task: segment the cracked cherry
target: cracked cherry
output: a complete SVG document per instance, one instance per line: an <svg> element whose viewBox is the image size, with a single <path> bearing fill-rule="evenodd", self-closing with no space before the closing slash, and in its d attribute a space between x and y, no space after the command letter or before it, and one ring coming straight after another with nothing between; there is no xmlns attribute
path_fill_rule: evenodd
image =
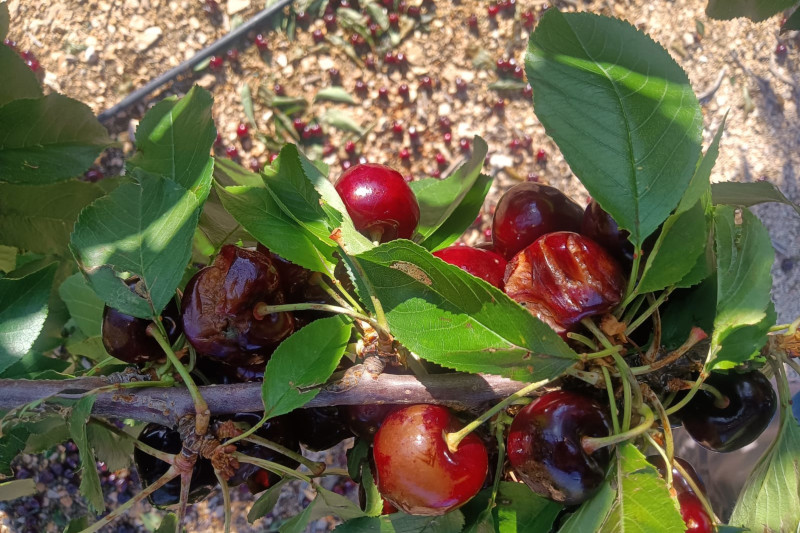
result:
<svg viewBox="0 0 800 533"><path fill-rule="evenodd" d="M509 260L517 253L531 244L542 235L557 231L579 231L583 217L583 209L577 204L556 188L536 183L525 182L515 185L502 196L497 205L492 222L493 238L497 251Z"/></svg>
<svg viewBox="0 0 800 533"><path fill-rule="evenodd" d="M465 246L451 246L432 253L433 255L481 279L502 290L503 286L503 279L507 264L506 260L501 256L493 251Z"/></svg>
<svg viewBox="0 0 800 533"><path fill-rule="evenodd" d="M384 498L400 510L413 515L441 515L458 508L474 496L482 487L488 471L488 456L486 448L480 438L473 433L466 436L459 444L455 452L450 452L444 434L460 430L463 426L447 408L434 405L413 405L396 411L388 416L376 434L373 446L376 480L379 491Z"/></svg>
<svg viewBox="0 0 800 533"><path fill-rule="evenodd" d="M231 245L224 245L212 265L201 270L188 282L182 302L183 325L186 338L199 353L225 363L237 366L264 363L277 345L294 331L294 321L291 313L275 313L262 316L256 312L257 303L284 304L284 295L280 287L280 278L277 270L268 256L260 252L248 250Z"/></svg>
<svg viewBox="0 0 800 533"><path fill-rule="evenodd" d="M414 234L420 217L419 205L414 194L400 173L389 167L377 164L361 164L352 167L344 172L336 182L335 187L342 199L356 229L375 241L385 242L399 238L408 239Z"/></svg>
<svg viewBox="0 0 800 533"><path fill-rule="evenodd" d="M600 448L590 454L585 451L582 445L582 437L604 437L610 435L610 425L605 411L595 400L580 394L564 390L546 393L519 411L511 424L507 440L507 452L510 463L521 479L537 494L566 505L577 505L589 498L603 483L610 460L609 448Z"/></svg>
<svg viewBox="0 0 800 533"><path fill-rule="evenodd" d="M573 232L553 232L541 237L510 260L504 280L504 290L510 297L523 305L535 316L547 324L563 337L583 318L609 312L621 301L625 286L625 281L620 265L603 248L586 237Z"/></svg>
<svg viewBox="0 0 800 533"><path fill-rule="evenodd" d="M777 399L776 394L769 380L759 371L731 374L712 373L705 383L717 389L727 400L727 406L719 407L715 397L701 388L692 399L680 412L684 427L691 437L702 446L713 451L722 452L730 452L741 448L757 439L769 424L777 408Z"/></svg>
<svg viewBox="0 0 800 533"><path fill-rule="evenodd" d="M151 423L146 426L139 436L138 440L158 450L172 454L178 454L182 448L182 443L178 431L158 424ZM217 479L214 473L214 468L209 460L199 457L194 467L190 485L188 503L195 503L205 498L217 484ZM135 448L133 459L142 482L145 487L151 485L167 472L169 465L165 462ZM179 477L173 479L162 487L152 493L148 498L152 505L162 508L179 503L181 482Z"/></svg>
<svg viewBox="0 0 800 533"><path fill-rule="evenodd" d="M165 355L163 350L154 339L147 332L147 327L153 322L149 320L134 317L105 305L103 312L102 331L102 342L107 352L114 357L131 364L139 364L155 360L163 359ZM175 301L171 299L161 314L161 321L165 329L170 343L174 343L182 332L182 324L180 315ZM133 276L125 282L133 292L139 279Z"/></svg>

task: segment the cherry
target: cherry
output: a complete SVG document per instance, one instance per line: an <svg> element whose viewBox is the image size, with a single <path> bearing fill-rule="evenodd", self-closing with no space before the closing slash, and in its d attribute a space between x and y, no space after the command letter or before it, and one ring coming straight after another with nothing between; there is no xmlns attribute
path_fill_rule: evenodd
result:
<svg viewBox="0 0 800 533"><path fill-rule="evenodd" d="M537 494L566 505L576 505L590 497L603 482L610 460L609 448L601 448L590 454L585 451L581 442L583 437L604 437L610 434L610 425L604 409L593 399L574 392L560 390L545 394L520 410L512 422L507 440L507 450L509 461L522 480Z"/></svg>
<svg viewBox="0 0 800 533"><path fill-rule="evenodd" d="M527 99L531 99L533 95L532 87L531 86L529 82L523 90L522 91L523 96Z"/></svg>
<svg viewBox="0 0 800 533"><path fill-rule="evenodd" d="M264 363L276 346L294 331L294 320L290 313L276 313L260 317L255 311L256 304L263 302L274 304L284 303L284 296L280 288L280 279L277 271L269 257L257 251L251 251L231 245L224 245L212 265L201 270L188 282L182 302L183 324L186 337L199 353L236 366Z"/></svg>
<svg viewBox="0 0 800 533"><path fill-rule="evenodd" d="M777 408L777 400L775 392L769 380L760 371L751 371L744 373L733 373L728 374L712 373L705 383L715 388L727 399L728 405L721 408L712 394L701 389L684 408L679 411L684 427L691 437L702 446L713 451L728 452L739 449L754 441L767 427Z"/></svg>
<svg viewBox="0 0 800 533"><path fill-rule="evenodd" d="M466 92L467 86L466 82L460 77L456 77L455 81L456 91L457 93L462 94Z"/></svg>
<svg viewBox="0 0 800 533"><path fill-rule="evenodd" d="M261 168L261 164L259 160L254 157L250 158L250 159L248 164L251 171L256 173L260 172Z"/></svg>
<svg viewBox="0 0 800 533"><path fill-rule="evenodd" d="M788 50L787 49L786 45L779 43L776 47L775 51L775 55L781 58L785 56L786 56Z"/></svg>
<svg viewBox="0 0 800 533"><path fill-rule="evenodd" d="M280 84L276 83L273 87L273 91L275 95L280 96L285 96L286 94L285 88Z"/></svg>
<svg viewBox="0 0 800 533"><path fill-rule="evenodd" d="M356 93L362 96L364 96L367 92L367 86L363 80L360 79L355 82L355 86L354 89Z"/></svg>
<svg viewBox="0 0 800 533"><path fill-rule="evenodd" d="M321 29L317 29L312 32L312 37L315 43L320 43L325 40L325 36Z"/></svg>
<svg viewBox="0 0 800 533"><path fill-rule="evenodd" d="M397 28L399 24L399 15L396 13L389 13L388 18L388 20L390 24L393 28Z"/></svg>
<svg viewBox="0 0 800 533"><path fill-rule="evenodd" d="M247 125L243 123L240 123L237 127L236 133L238 138L240 139L244 139L248 137L249 133L249 129Z"/></svg>
<svg viewBox="0 0 800 533"><path fill-rule="evenodd" d="M376 482L381 495L394 506L409 514L420 515L441 515L459 507L469 500L481 489L488 471L488 456L486 448L480 438L473 433L466 436L459 444L455 452L450 451L444 437L445 432L454 432L462 428L462 424L445 407L433 405L413 405L394 412L387 417L376 434L373 448L376 470Z"/></svg>
<svg viewBox="0 0 800 533"><path fill-rule="evenodd" d="M523 22L524 27L529 30L533 29L535 21L535 15L530 11L526 11L521 14L521 18Z"/></svg>
<svg viewBox="0 0 800 533"><path fill-rule="evenodd" d="M352 141L347 141L345 144L344 149L346 153L350 155L354 154L356 150L356 146L354 142Z"/></svg>
<svg viewBox="0 0 800 533"><path fill-rule="evenodd" d="M402 122L398 121L394 121L392 124L392 131L395 135L400 136L402 135L403 131L403 126Z"/></svg>
<svg viewBox="0 0 800 533"><path fill-rule="evenodd" d="M471 145L469 139L465 138L461 138L459 141L459 146L461 151L466 153L470 151L471 149Z"/></svg>
<svg viewBox="0 0 800 533"><path fill-rule="evenodd" d="M239 60L239 53L238 49L233 48L226 51L226 56L227 58L230 63L237 63Z"/></svg>
<svg viewBox="0 0 800 533"><path fill-rule="evenodd" d="M398 153L398 157L402 160L404 161L408 161L410 157L410 151L406 148L402 148Z"/></svg>
<svg viewBox="0 0 800 533"><path fill-rule="evenodd" d="M465 246L452 246L432 253L433 255L481 279L502 290L503 286L503 278L507 264L506 260L501 256L493 251Z"/></svg>
<svg viewBox="0 0 800 533"><path fill-rule="evenodd" d="M440 152L438 152L435 156L435 158L436 162L439 167L446 167L448 163L446 157Z"/></svg>
<svg viewBox="0 0 800 533"><path fill-rule="evenodd" d="M446 145L450 145L452 141L452 133L450 132L445 132L443 136L443 140Z"/></svg>
<svg viewBox="0 0 800 533"><path fill-rule="evenodd" d="M178 454L182 448L182 443L178 431L158 424L151 423L146 426L139 436L138 440L161 451L172 454ZM205 498L217 484L214 469L209 460L198 457L191 479L188 502L195 503ZM168 464L136 448L134 452L134 462L144 487L148 486L159 479L169 468ZM162 508L178 503L180 498L180 477L172 480L151 494L148 498L152 505Z"/></svg>
<svg viewBox="0 0 800 533"><path fill-rule="evenodd" d="M351 437L352 433L344 423L344 419L339 408L334 406L322 407L302 409L293 412L292 415L298 438L301 444L312 451L320 451L328 449Z"/></svg>
<svg viewBox="0 0 800 533"><path fill-rule="evenodd" d="M521 183L512 187L502 196L497 205L492 222L493 238L498 252L509 260L517 253L531 244L542 235L556 231L579 231L583 217L583 209L556 188L535 183Z"/></svg>
<svg viewBox="0 0 800 533"><path fill-rule="evenodd" d="M492 4L487 7L487 13L489 17L493 19L497 17L497 16L500 11L500 6L496 4Z"/></svg>
<svg viewBox="0 0 800 533"><path fill-rule="evenodd" d="M227 147L226 146L225 152L228 158L233 159L237 159L239 154L238 155L238 150L235 146L231 145Z"/></svg>
<svg viewBox="0 0 800 533"><path fill-rule="evenodd" d="M360 164L349 169L340 176L335 185L357 230L374 240L385 242L398 238L409 239L415 232L420 216L419 206L414 194L400 173L384 165L372 164Z"/></svg>
<svg viewBox="0 0 800 533"><path fill-rule="evenodd" d="M539 164L546 164L548 160L548 156L547 152L543 149L539 149L536 154L536 162Z"/></svg>
<svg viewBox="0 0 800 533"><path fill-rule="evenodd" d="M715 530L712 519L709 516L698 497L694 493L686 492L678 495L678 501L682 518L687 527L686 533L710 533Z"/></svg>
<svg viewBox="0 0 800 533"><path fill-rule="evenodd" d="M323 16L323 20L327 29L331 31L335 30L337 21L336 16L332 13L328 13Z"/></svg>
<svg viewBox="0 0 800 533"><path fill-rule="evenodd" d="M625 286L625 281L619 264L600 246L589 239L578 234L569 232L553 232L541 237L510 260L506 271L504 291L513 299L521 303L535 316L549 325L562 336L583 318L609 312L621 301Z"/></svg>
<svg viewBox="0 0 800 533"><path fill-rule="evenodd" d="M219 70L223 67L224 63L224 58L221 56L212 56L209 61L209 67L213 70Z"/></svg>
<svg viewBox="0 0 800 533"><path fill-rule="evenodd" d="M98 169L93 168L86 171L84 175L84 179L89 182L94 183L103 179L104 175L102 171Z"/></svg>
<svg viewBox="0 0 800 533"><path fill-rule="evenodd" d="M612 217L595 201L591 199L584 212L580 233L588 237L602 246L623 264L630 264L633 259L634 248L628 239L629 233L620 229Z"/></svg>
<svg viewBox="0 0 800 533"><path fill-rule="evenodd" d="M387 100L389 92L387 87L383 86L378 89L378 96L383 100Z"/></svg>
<svg viewBox="0 0 800 533"><path fill-rule="evenodd" d="M405 83L401 83L398 88L398 93L402 98L407 99L409 95L409 86Z"/></svg>
<svg viewBox="0 0 800 533"><path fill-rule="evenodd" d="M678 495L685 492L694 492L690 485L674 465L672 469L673 487ZM681 465L681 466L689 475L701 491L705 492L705 486L690 463L680 457L674 456L673 460ZM654 465L662 477L666 480L666 468L664 460L661 455L655 454L647 457L647 461Z"/></svg>
<svg viewBox="0 0 800 533"><path fill-rule="evenodd" d="M350 430L355 436L368 441L372 441L375 435L385 419L388 415L402 407L402 406L391 404L364 404L362 405L350 405L343 408L344 414L344 418Z"/></svg>
<svg viewBox="0 0 800 533"><path fill-rule="evenodd" d="M147 327L151 324L150 320L133 317L106 305L103 310L102 333L102 342L107 352L114 357L131 364L138 364L165 358L163 350L153 338L147 334ZM174 344L182 332L182 324L179 312L175 301L171 299L161 315L161 321L167 333L169 342ZM129 288L134 291L139 278L133 277L125 281Z"/></svg>

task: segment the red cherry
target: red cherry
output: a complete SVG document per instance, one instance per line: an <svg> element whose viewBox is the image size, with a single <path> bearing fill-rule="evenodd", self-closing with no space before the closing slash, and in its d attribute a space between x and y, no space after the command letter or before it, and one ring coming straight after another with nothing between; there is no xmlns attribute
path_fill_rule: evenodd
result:
<svg viewBox="0 0 800 533"><path fill-rule="evenodd" d="M438 166L441 167L447 166L447 160L445 156L441 153L437 153L435 157Z"/></svg>
<svg viewBox="0 0 800 533"><path fill-rule="evenodd" d="M352 141L347 141L345 144L344 149L347 154L351 154L355 153L356 147L354 142Z"/></svg>
<svg viewBox="0 0 800 533"><path fill-rule="evenodd" d="M492 4L488 6L487 11L488 16L493 19L499 14L500 10L500 6L496 4Z"/></svg>
<svg viewBox="0 0 800 533"><path fill-rule="evenodd" d="M390 25L395 28L398 27L399 21L399 15L396 13L389 13L388 18Z"/></svg>
<svg viewBox="0 0 800 533"><path fill-rule="evenodd" d="M402 98L407 99L409 95L409 86L405 83L403 83L399 85L398 89L398 93Z"/></svg>
<svg viewBox="0 0 800 533"><path fill-rule="evenodd" d="M325 40L325 36L321 29L317 29L312 32L312 37L315 43L320 43Z"/></svg>
<svg viewBox="0 0 800 533"><path fill-rule="evenodd" d="M383 100L388 100L388 96L389 92L388 90L389 89L384 86L383 86L378 89L378 96Z"/></svg>
<svg viewBox="0 0 800 533"><path fill-rule="evenodd" d="M256 173L260 172L261 168L261 164L257 158L254 157L249 159L249 167L252 172L256 172Z"/></svg>
<svg viewBox="0 0 800 533"><path fill-rule="evenodd" d="M263 34L260 33L255 36L254 41L255 46L257 47L259 51L263 52L269 49L268 41L267 41Z"/></svg>
<svg viewBox="0 0 800 533"><path fill-rule="evenodd" d="M620 302L624 293L625 281L619 264L600 246L587 238L573 232L553 232L541 237L510 260L505 277L505 292L513 299L521 303L535 316L549 325L562 336L583 318L608 312Z"/></svg>
<svg viewBox="0 0 800 533"><path fill-rule="evenodd" d="M408 128L408 132L409 138L412 143L413 144L417 144L419 141L419 133L416 127L412 126Z"/></svg>
<svg viewBox="0 0 800 533"><path fill-rule="evenodd" d="M220 133L217 133L214 143L215 146L222 146L223 142L223 139Z"/></svg>
<svg viewBox="0 0 800 533"><path fill-rule="evenodd" d="M392 132L396 135L402 135L403 131L403 127L402 122L396 121L395 120L392 124Z"/></svg>
<svg viewBox="0 0 800 533"><path fill-rule="evenodd" d="M532 243L542 235L556 231L579 231L583 217L583 209L556 188L532 183L521 183L512 187L503 195L498 203L494 214L492 226L495 245L499 253L508 259Z"/></svg>
<svg viewBox="0 0 800 533"><path fill-rule="evenodd" d="M533 28L535 21L535 15L530 11L524 11L521 16L523 23L524 27L529 30Z"/></svg>
<svg viewBox="0 0 800 533"><path fill-rule="evenodd" d="M450 145L452 141L452 133L450 132L445 132L443 136L443 140L446 145Z"/></svg>
<svg viewBox="0 0 800 533"><path fill-rule="evenodd" d="M249 133L249 129L247 125L243 123L240 123L237 127L236 133L238 138L240 139L244 139L248 137Z"/></svg>
<svg viewBox="0 0 800 533"><path fill-rule="evenodd" d="M536 154L536 162L539 164L545 164L548 160L548 156L547 152L543 149L539 149Z"/></svg>
<svg viewBox="0 0 800 533"><path fill-rule="evenodd" d="M222 68L224 64L224 58L221 56L212 56L210 59L209 63L209 67L213 70L218 70Z"/></svg>
<svg viewBox="0 0 800 533"><path fill-rule="evenodd" d="M335 30L337 21L336 16L332 13L328 13L323 16L323 20L327 29L330 31Z"/></svg>
<svg viewBox="0 0 800 533"><path fill-rule="evenodd" d="M90 169L84 173L84 179L89 182L94 183L104 178L104 175L102 171L98 169Z"/></svg>
<svg viewBox="0 0 800 533"><path fill-rule="evenodd" d="M711 533L715 529L712 521L698 497L694 494L689 492L678 494L678 501L682 518L687 527L686 533Z"/></svg>
<svg viewBox="0 0 800 533"><path fill-rule="evenodd" d="M459 141L459 146L461 151L464 152L469 152L471 149L471 145L469 139L463 138L462 137Z"/></svg>
<svg viewBox="0 0 800 533"><path fill-rule="evenodd" d="M473 275L486 281L499 289L503 289L503 279L507 264L506 260L501 256L493 251L465 246L452 246L436 251L433 255Z"/></svg>
<svg viewBox="0 0 800 533"><path fill-rule="evenodd" d="M524 97L528 99L532 98L533 94L532 88L529 82L524 89L523 87L522 93Z"/></svg>
<svg viewBox="0 0 800 533"><path fill-rule="evenodd" d="M353 167L343 173L336 182L335 186L345 205L357 229L373 240L384 242L399 238L408 239L413 235L419 221L420 213L416 197L400 173L384 165L372 164L362 164Z"/></svg>
<svg viewBox="0 0 800 533"><path fill-rule="evenodd" d="M402 148L398 153L398 157L402 160L406 161L409 160L410 156L410 151L406 148Z"/></svg>
<svg viewBox="0 0 800 533"><path fill-rule="evenodd" d="M225 152L227 156L231 159L235 159L238 158L238 150L235 146L231 145L227 147L226 146Z"/></svg>
<svg viewBox="0 0 800 533"><path fill-rule="evenodd" d="M365 95L367 91L367 86L364 81L359 79L355 83L355 92L361 96Z"/></svg>
<svg viewBox="0 0 800 533"><path fill-rule="evenodd" d="M468 26L471 30L476 31L478 28L478 19L476 15L473 14L468 17L467 22Z"/></svg>
<svg viewBox="0 0 800 533"><path fill-rule="evenodd" d="M498 113L503 113L505 108L505 99L501 98L500 98L493 103L493 109Z"/></svg>
<svg viewBox="0 0 800 533"><path fill-rule="evenodd" d="M226 56L229 62L234 63L238 62L239 60L239 53L238 49L233 48L226 51Z"/></svg>
<svg viewBox="0 0 800 533"><path fill-rule="evenodd" d="M785 57L788 51L787 48L783 43L779 43L776 47L775 51L775 55L779 57Z"/></svg>
<svg viewBox="0 0 800 533"><path fill-rule="evenodd" d="M293 126L296 132L300 133L306 128L307 124L306 122L301 119L297 118L296 117L293 121Z"/></svg>
<svg viewBox="0 0 800 533"><path fill-rule="evenodd" d="M284 96L286 95L285 88L280 84L276 83L273 87L273 92L278 96Z"/></svg>
<svg viewBox="0 0 800 533"><path fill-rule="evenodd" d="M394 412L387 417L375 436L374 451L376 482L381 495L397 508L414 515L442 515L459 507L475 496L482 486L488 472L488 456L486 448L479 438L473 433L463 439L454 453L450 451L444 438L445 432L454 432L462 428L462 424L444 407L432 405L414 405Z"/></svg>
<svg viewBox="0 0 800 533"><path fill-rule="evenodd" d="M629 233L620 229L611 216L596 202L592 199L587 206L584 213L580 233L588 237L602 246L623 264L630 264L633 259L634 248L628 239Z"/></svg>
<svg viewBox="0 0 800 533"><path fill-rule="evenodd" d="M457 77L455 80L456 92L460 94L462 94L466 91L467 87L466 83L461 77Z"/></svg>
<svg viewBox="0 0 800 533"><path fill-rule="evenodd" d="M428 76L423 76L420 80L419 85L419 89L422 90L430 92L433 88L433 83L430 77Z"/></svg>

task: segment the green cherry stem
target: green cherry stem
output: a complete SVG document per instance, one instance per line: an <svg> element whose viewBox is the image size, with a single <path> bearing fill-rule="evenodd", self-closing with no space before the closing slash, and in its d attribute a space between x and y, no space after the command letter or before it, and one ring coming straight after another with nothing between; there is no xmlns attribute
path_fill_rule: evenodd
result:
<svg viewBox="0 0 800 533"><path fill-rule="evenodd" d="M636 285L642 254L641 248L637 245L633 255L633 261L624 299L622 303L619 307L620 310L624 310L628 305L638 294L638 290L636 289Z"/></svg>
<svg viewBox="0 0 800 533"><path fill-rule="evenodd" d="M657 396L648 385L642 385L643 394L651 405L655 408L661 422L666 454L668 458L667 464L671 464L674 454L674 443L671 426L665 409Z"/></svg>
<svg viewBox="0 0 800 533"><path fill-rule="evenodd" d="M605 366L601 367L608 396L609 404L611 412L613 429L615 434L620 432L619 419L619 412L614 393L614 389L610 374L607 368Z"/></svg>
<svg viewBox="0 0 800 533"><path fill-rule="evenodd" d="M332 274L328 274L329 278L334 286L340 289L340 291L338 291L327 282L322 276L322 274L316 272L309 278L309 284L318 286L321 289L341 306L344 307L351 307L360 313L365 314L364 310L358 304L340 285Z"/></svg>
<svg viewBox="0 0 800 533"><path fill-rule="evenodd" d="M565 371L565 373L581 380L591 385L596 386L600 383L601 376L595 372L576 369L573 365L572 367L568 367Z"/></svg>
<svg viewBox="0 0 800 533"><path fill-rule="evenodd" d="M174 380L164 380L160 381L136 381L112 384L90 390L83 393L78 396L82 398L88 396L124 389L141 388L147 388L170 387L175 385Z"/></svg>
<svg viewBox="0 0 800 533"><path fill-rule="evenodd" d="M497 461L495 474L489 506L489 509L493 509L499 489L499 484L503 477L503 469L505 464L506 454L506 449L505 432L506 422L510 423L510 420L505 420L509 418L504 416L499 416L495 429L495 435L497 446L498 457Z"/></svg>
<svg viewBox="0 0 800 533"><path fill-rule="evenodd" d="M253 309L253 314L258 320L270 314L284 312L310 310L328 312L345 315L355 319L363 321L371 325L380 334L390 334L374 319L349 308L327 304L312 303L306 302L289 304L273 305L267 304L263 302L258 302Z"/></svg>
<svg viewBox="0 0 800 533"><path fill-rule="evenodd" d="M706 383L702 383L698 388L711 394L715 398L714 402L714 406L720 409L725 409L730 403L730 399L726 396L721 393L718 389ZM690 387L694 385L694 382L690 382L686 381L687 384L691 383Z"/></svg>
<svg viewBox="0 0 800 533"><path fill-rule="evenodd" d="M661 294L648 308L631 323L627 327L624 333L627 337L634 331L652 315L663 303L667 299L673 288L669 288L664 291Z"/></svg>
<svg viewBox="0 0 800 533"><path fill-rule="evenodd" d="M250 435L243 440L256 444L277 452L302 464L308 468L314 476L319 476L325 471L326 467L325 463L314 461L307 458L302 455L274 442L256 435Z"/></svg>
<svg viewBox="0 0 800 533"><path fill-rule="evenodd" d="M347 254L340 242L337 242L341 255L347 258L346 262L355 270L361 279L364 287L368 293L374 309L377 322L382 329L375 328L380 333L382 331L389 332L390 330L383 307L376 294L374 288L358 260L354 257Z"/></svg>
<svg viewBox="0 0 800 533"><path fill-rule="evenodd" d="M648 432L643 435L648 442L657 452L661 456L664 461L664 465L672 465L672 460L668 455L664 448L662 448ZM672 488L673 482L672 468L665 468L666 480L669 488Z"/></svg>
<svg viewBox="0 0 800 533"><path fill-rule="evenodd" d="M645 299L645 295L638 295L630 305L625 308L625 312L620 321L623 323L627 324L631 322L636 314L639 310Z"/></svg>
<svg viewBox="0 0 800 533"><path fill-rule="evenodd" d="M567 337L583 344L593 351L597 349L596 343L589 338L585 336L578 333L571 332L567 333Z"/></svg>
<svg viewBox="0 0 800 533"><path fill-rule="evenodd" d="M153 337L165 353L167 357L181 377L191 396L195 407L196 418L195 421L195 431L199 437L206 434L210 420L210 412L206 402L187 370L177 357L167 339L166 334L163 330L163 325L158 322L154 322L147 328L147 332Z"/></svg>
<svg viewBox="0 0 800 533"><path fill-rule="evenodd" d="M233 444L241 440L250 439L248 438L253 437L255 432L267 422L270 416L265 413L260 420L249 429L245 431L239 435L227 440L222 444L227 445Z"/></svg>
<svg viewBox="0 0 800 533"><path fill-rule="evenodd" d="M231 455L236 458L241 463L245 463L252 464L279 475L283 477L289 477L311 483L313 479L293 469L274 462L249 456L239 452L235 452Z"/></svg>
<svg viewBox="0 0 800 533"><path fill-rule="evenodd" d="M215 469L214 472L222 491L224 508L224 533L230 533L231 519L231 506L230 489L226 479L222 477L221 473Z"/></svg>
<svg viewBox="0 0 800 533"><path fill-rule="evenodd" d="M716 524L720 524L720 521L706 497L694 480L693 478L678 461L672 461L672 466L677 469L680 474L684 478L700 501L708 515L713 519Z"/></svg>
<svg viewBox="0 0 800 533"><path fill-rule="evenodd" d="M643 404L640 408L639 412L644 416L644 420L637 426L627 431L605 437L590 437L586 436L581 439L582 446L586 453L590 454L600 448L615 445L630 440L647 432L651 427L654 421L654 416L653 412L648 406Z"/></svg>
<svg viewBox="0 0 800 533"><path fill-rule="evenodd" d="M459 431L451 433L446 433L444 437L450 451L456 453L459 444L465 437L493 416L515 401L526 396L534 391L551 382L551 378L541 381L529 384L511 395L482 414Z"/></svg>
<svg viewBox="0 0 800 533"><path fill-rule="evenodd" d="M677 403L665 410L667 415L673 414L678 411L691 401L691 400L700 388L707 376L705 372L701 372L697 379L693 384L686 395Z"/></svg>

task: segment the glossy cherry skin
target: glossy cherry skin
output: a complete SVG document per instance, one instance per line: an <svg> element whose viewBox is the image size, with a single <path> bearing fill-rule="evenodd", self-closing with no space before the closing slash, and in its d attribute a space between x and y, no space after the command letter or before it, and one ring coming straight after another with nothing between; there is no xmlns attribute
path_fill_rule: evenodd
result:
<svg viewBox="0 0 800 533"><path fill-rule="evenodd" d="M254 313L256 303L281 304L285 301L280 286L280 277L269 257L257 251L248 250L231 245L225 245L212 265L201 270L190 280L186 287L182 305L184 331L187 339L199 353L225 363L237 366L264 363L277 345L294 331L294 321L291 313L276 313L267 315L260 319Z"/></svg>
<svg viewBox="0 0 800 533"><path fill-rule="evenodd" d="M292 414L300 443L311 451L319 451L326 450L353 436L345 423L339 407L331 406L295 410Z"/></svg>
<svg viewBox="0 0 800 533"><path fill-rule="evenodd" d="M138 440L161 451L173 454L180 453L182 446L180 435L176 430L156 424L151 423L146 426L139 436ZM203 458L198 458L191 479L188 503L195 503L200 501L208 495L217 484L217 479L210 461ZM168 464L138 449L134 449L134 462L144 487L148 486L159 479L169 468ZM179 477L172 480L151 494L148 498L152 505L161 508L179 503L181 482Z"/></svg>
<svg viewBox="0 0 800 533"><path fill-rule="evenodd" d="M366 404L362 405L351 405L342 407L344 419L353 435L360 438L371 442L387 416L393 412L402 408L402 406L394 404Z"/></svg>
<svg viewBox="0 0 800 533"><path fill-rule="evenodd" d="M545 394L520 410L512 422L507 439L507 452L510 463L521 479L537 494L566 505L577 505L589 498L603 482L610 460L609 448L600 448L589 455L582 446L582 437L604 437L610 435L610 425L604 409L593 399L577 393L560 390Z"/></svg>
<svg viewBox="0 0 800 533"><path fill-rule="evenodd" d="M678 501L681 515L687 527L686 533L712 533L715 529L712 520L706 511L698 497L694 493L686 492L678 495Z"/></svg>
<svg viewBox="0 0 800 533"><path fill-rule="evenodd" d="M586 237L570 232L556 232L545 235L512 258L506 270L504 290L510 297L523 305L535 316L549 325L563 337L583 318L608 312L620 302L624 293L625 282L620 265L603 248Z"/></svg>
<svg viewBox="0 0 800 533"><path fill-rule="evenodd" d="M673 484L677 494L685 492L694 492L690 485L679 471L673 466L672 470ZM705 485L699 477L691 464L679 457L675 456L673 460L681 465L701 491L705 492ZM666 480L666 469L664 461L661 455L656 454L647 457L647 461L654 465L657 469L662 477Z"/></svg>
<svg viewBox="0 0 800 533"><path fill-rule="evenodd" d="M544 234L559 231L579 232L584 210L577 204L556 188L532 182L524 182L511 187L501 198L496 207L492 224L492 237L495 247L495 251L509 260L517 253L527 247Z"/></svg>
<svg viewBox="0 0 800 533"><path fill-rule="evenodd" d="M443 434L456 431L464 427L447 408L433 405L413 405L396 411L388 416L376 434L373 446L376 480L379 491L386 500L399 509L413 515L441 515L458 508L474 496L481 489L488 470L488 456L486 448L478 436L472 433L462 440L455 453L449 451Z"/></svg>
<svg viewBox="0 0 800 533"><path fill-rule="evenodd" d="M165 357L164 351L152 337L147 334L147 327L151 324L150 320L133 317L106 305L103 310L102 333L102 342L107 352L114 357L131 364L139 364L161 359ZM161 314L161 321L167 333L169 343L174 343L182 332L182 321L175 300L170 300ZM125 281L132 291L139 278L131 278Z"/></svg>
<svg viewBox="0 0 800 533"><path fill-rule="evenodd" d="M502 290L503 286L503 279L507 264L506 260L500 255L490 250L475 248L468 246L452 246L436 251L433 255L481 279Z"/></svg>
<svg viewBox="0 0 800 533"><path fill-rule="evenodd" d="M580 233L601 245L619 261L625 264L630 264L633 259L634 248L632 243L628 240L629 232L620 229L612 217L595 201L591 199L584 212Z"/></svg>
<svg viewBox="0 0 800 533"><path fill-rule="evenodd" d="M374 240L385 242L399 238L410 239L414 233L419 222L420 212L416 197L400 173L384 165L372 164L361 164L349 168L340 176L335 185L357 230Z"/></svg>
<svg viewBox="0 0 800 533"><path fill-rule="evenodd" d="M768 426L777 408L777 399L776 394L770 382L761 372L752 371L745 373L732 373L728 374L712 373L705 383L714 387L730 400L728 406L723 408L716 407L714 395L700 389L688 404L680 411L684 427L691 437L702 446L713 451L728 452L739 449L754 441Z"/></svg>

